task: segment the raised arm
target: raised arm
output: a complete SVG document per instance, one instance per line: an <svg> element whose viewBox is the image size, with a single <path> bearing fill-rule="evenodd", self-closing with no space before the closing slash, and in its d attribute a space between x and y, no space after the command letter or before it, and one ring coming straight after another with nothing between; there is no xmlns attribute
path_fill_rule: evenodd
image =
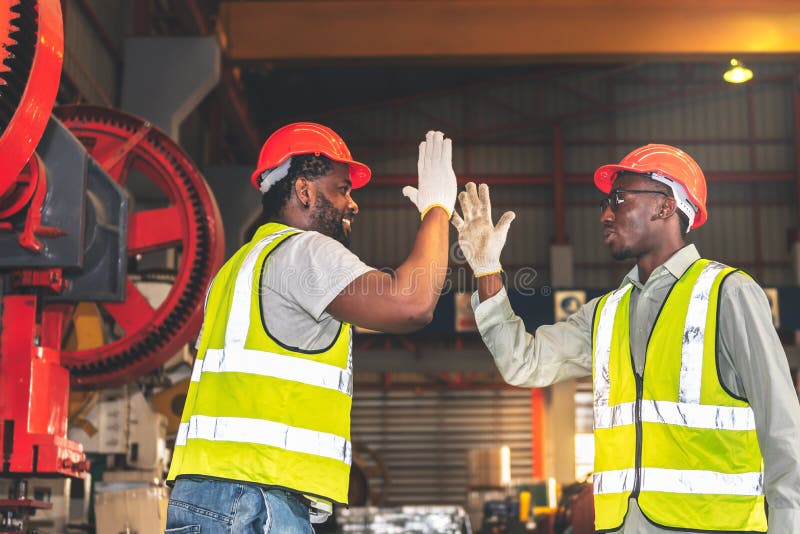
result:
<svg viewBox="0 0 800 534"><path fill-rule="evenodd" d="M419 209L422 220L412 251L406 260L392 273L370 271L357 278L331 302L327 309L328 313L342 321L385 332L400 333L417 330L430 322L447 274L449 229L448 222L453 211L457 192L457 182L452 166L452 144L441 132L428 132L426 140L420 144L418 167L419 177L418 188L406 187L403 192Z"/></svg>
<svg viewBox="0 0 800 534"><path fill-rule="evenodd" d="M478 290L472 301L477 325L483 339L505 381L513 385L541 387L560 381L591 374L591 342L592 320L596 299L584 306L566 321L539 327L534 335L527 332L524 322L512 309L503 285L500 257L514 213L504 212L496 226L492 223L489 189L485 183L476 188L475 183L468 183L465 191L458 195L464 219L455 213L452 220L459 233L459 245L477 278Z"/></svg>

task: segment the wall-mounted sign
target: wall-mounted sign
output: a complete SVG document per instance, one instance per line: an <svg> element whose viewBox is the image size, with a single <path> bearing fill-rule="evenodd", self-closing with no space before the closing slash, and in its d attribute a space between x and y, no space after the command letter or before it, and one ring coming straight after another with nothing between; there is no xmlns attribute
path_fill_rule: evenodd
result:
<svg viewBox="0 0 800 534"><path fill-rule="evenodd" d="M571 315L577 312L580 307L586 302L586 292L579 290L559 290L554 292L554 317L556 322L562 321Z"/></svg>

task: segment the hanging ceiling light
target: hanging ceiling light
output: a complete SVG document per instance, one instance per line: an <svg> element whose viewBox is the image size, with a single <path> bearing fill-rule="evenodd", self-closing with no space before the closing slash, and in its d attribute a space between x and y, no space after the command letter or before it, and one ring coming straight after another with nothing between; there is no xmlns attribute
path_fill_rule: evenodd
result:
<svg viewBox="0 0 800 534"><path fill-rule="evenodd" d="M723 75L724 80L730 83L739 84L746 82L753 78L753 72L738 60L734 58L730 60L731 67Z"/></svg>

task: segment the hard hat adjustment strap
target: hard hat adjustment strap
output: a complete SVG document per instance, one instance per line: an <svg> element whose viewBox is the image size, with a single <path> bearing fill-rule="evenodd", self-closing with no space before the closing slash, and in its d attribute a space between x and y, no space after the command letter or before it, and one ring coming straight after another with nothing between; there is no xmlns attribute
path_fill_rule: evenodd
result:
<svg viewBox="0 0 800 534"><path fill-rule="evenodd" d="M288 173L292 159L290 156L285 162L274 168L265 170L261 175L262 179L259 188L262 193L266 193L270 187L288 175Z"/></svg>
<svg viewBox="0 0 800 534"><path fill-rule="evenodd" d="M667 176L657 172L649 173L651 179L669 186L673 193L676 202L677 208L687 216L689 223L687 230L687 234L691 227L699 210L690 200L685 187L680 183Z"/></svg>

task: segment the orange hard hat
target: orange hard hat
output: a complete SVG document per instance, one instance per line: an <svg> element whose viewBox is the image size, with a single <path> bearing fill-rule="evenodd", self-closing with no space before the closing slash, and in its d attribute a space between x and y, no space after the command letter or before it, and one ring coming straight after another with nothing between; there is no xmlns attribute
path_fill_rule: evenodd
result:
<svg viewBox="0 0 800 534"><path fill-rule="evenodd" d="M261 149L257 166L251 177L252 184L259 189L261 176L264 171L277 167L293 156L305 154L323 155L333 160L347 164L350 169L350 176L353 188L363 187L369 180L371 176L371 171L368 166L353 160L348 147L339 135L328 127L316 123L306 122L299 122L286 125L275 131L264 143Z"/></svg>
<svg viewBox="0 0 800 534"><path fill-rule="evenodd" d="M705 223L707 219L706 201L707 197L707 190L705 177L700 167L693 158L683 151L675 147L661 144L648 144L634 150L627 155L616 165L604 165L596 170L594 176L594 183L603 193L609 193L618 173L622 171L645 174L656 173L663 175L681 184L685 190L690 200L697 209L694 221L690 221L690 228L694 229Z"/></svg>

